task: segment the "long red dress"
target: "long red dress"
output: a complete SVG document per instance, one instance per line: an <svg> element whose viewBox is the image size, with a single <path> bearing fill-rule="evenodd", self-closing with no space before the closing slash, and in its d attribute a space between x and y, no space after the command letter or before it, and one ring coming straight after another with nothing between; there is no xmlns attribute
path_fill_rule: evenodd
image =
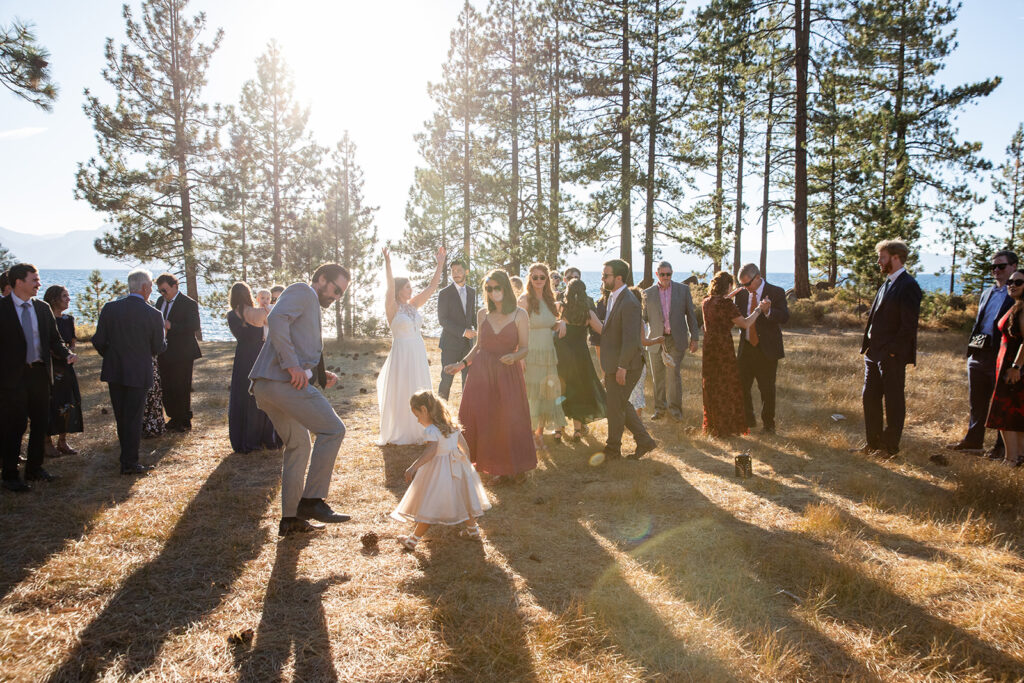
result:
<svg viewBox="0 0 1024 683"><path fill-rule="evenodd" d="M702 356L703 432L716 436L725 436L748 433L743 405L743 399L732 335L733 319L743 316L733 301L720 295L714 295L704 298L702 309L705 326Z"/></svg>
<svg viewBox="0 0 1024 683"><path fill-rule="evenodd" d="M478 471L494 475L516 475L536 468L537 460L532 431L530 410L523 371L521 363L505 364L499 360L502 355L516 352L518 345L518 331L514 320L509 322L496 334L488 318L481 326L478 339L479 351L469 368L460 406L459 417L470 452L470 456Z"/></svg>
<svg viewBox="0 0 1024 683"><path fill-rule="evenodd" d="M997 379L990 407L986 427L1007 431L1024 432L1024 380L1011 385L1006 382L1006 371L1014 360L1021 344L1021 330L1011 317L1012 311L1008 311L998 323L998 328L1001 333L1001 343L997 363ZM1011 335L1011 329L1017 327L1016 336Z"/></svg>

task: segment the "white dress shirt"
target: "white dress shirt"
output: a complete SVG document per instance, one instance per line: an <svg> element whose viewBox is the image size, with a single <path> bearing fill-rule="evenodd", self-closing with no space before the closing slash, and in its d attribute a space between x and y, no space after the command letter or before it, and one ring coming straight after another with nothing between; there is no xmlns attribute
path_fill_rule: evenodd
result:
<svg viewBox="0 0 1024 683"><path fill-rule="evenodd" d="M170 302L167 302L166 299L163 299L161 308L164 319L168 320L171 309L176 299L180 294L180 292L174 296Z"/></svg>
<svg viewBox="0 0 1024 683"><path fill-rule="evenodd" d="M627 285L623 284L609 295L607 306L606 315L604 322L606 324L614 307L614 305L618 297L624 289L626 289Z"/></svg>
<svg viewBox="0 0 1024 683"><path fill-rule="evenodd" d="M755 301L755 297L748 294L748 308L747 315L752 314L756 306L763 298L763 293L765 285L765 281L763 278L761 283L756 291L756 304Z"/></svg>
<svg viewBox="0 0 1024 683"><path fill-rule="evenodd" d="M20 323L22 318L23 304L28 303L28 309L30 313L31 325L31 337L33 341L33 350L35 357L31 362L42 361L42 354L41 343L39 333L38 319L35 310L34 305L32 305L31 299L26 302L17 297L12 291L10 296L14 305Z"/></svg>

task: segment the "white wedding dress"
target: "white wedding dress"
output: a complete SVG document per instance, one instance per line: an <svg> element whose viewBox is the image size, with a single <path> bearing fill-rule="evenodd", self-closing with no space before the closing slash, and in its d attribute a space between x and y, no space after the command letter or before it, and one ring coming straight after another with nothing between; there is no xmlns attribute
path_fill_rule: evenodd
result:
<svg viewBox="0 0 1024 683"><path fill-rule="evenodd" d="M410 398L416 391L431 389L431 379L426 349L421 333L422 317L416 308L407 304L400 304L390 324L392 335L392 347L377 379L377 394L380 417L380 437L377 444L421 444L425 442L425 430L411 411Z"/></svg>

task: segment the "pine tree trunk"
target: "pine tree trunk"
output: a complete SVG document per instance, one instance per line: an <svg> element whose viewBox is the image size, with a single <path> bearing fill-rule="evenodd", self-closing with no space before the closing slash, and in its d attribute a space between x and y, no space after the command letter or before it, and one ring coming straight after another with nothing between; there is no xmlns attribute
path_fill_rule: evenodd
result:
<svg viewBox="0 0 1024 683"><path fill-rule="evenodd" d="M553 254L556 261L560 258L561 237L560 232L560 120L561 94L560 86L561 80L560 59L561 55L560 26L558 15L560 9L556 6L555 13L555 25L553 46L554 52L554 71L551 80L551 86L553 90L553 104L551 112L551 143L550 176L549 222L550 238L553 243Z"/></svg>
<svg viewBox="0 0 1024 683"><path fill-rule="evenodd" d="M745 148L745 103L741 98L741 110L739 123L738 140L737 174L736 189L736 206L734 230L735 235L733 261L733 273L737 276L741 266L742 256L742 233L743 191L744 162Z"/></svg>
<svg viewBox="0 0 1024 683"><path fill-rule="evenodd" d="M643 283L653 283L654 279L653 263L654 243L654 219L657 127L658 119L658 93L660 22L660 0L655 0L654 11L655 20L654 25L650 76L651 80L651 93L649 107L648 132L648 149L646 191L645 228L643 250L644 258Z"/></svg>
<svg viewBox="0 0 1024 683"><path fill-rule="evenodd" d="M895 235L904 236L904 228L907 218L906 202L909 191L908 161L906 149L906 131L907 127L903 114L905 94L906 61L905 8L902 4L899 22L899 49L897 67L897 82L894 97L894 107L893 114L896 138L894 160L895 169L892 180L893 192L893 204L891 225Z"/></svg>
<svg viewBox="0 0 1024 683"><path fill-rule="evenodd" d="M713 200L714 223L713 232L714 249L713 258L713 271L718 273L722 268L722 245L724 198L724 74L719 73L717 94L716 127L715 139L716 149L716 171L715 194Z"/></svg>
<svg viewBox="0 0 1024 683"><path fill-rule="evenodd" d="M510 265L512 274L518 275L521 269L521 245L519 199L520 172L519 167L519 140L518 136L519 112L520 107L518 83L516 1L512 0L511 7L512 14L511 21L511 63L510 67L511 81L511 144L512 182L510 190L509 207L509 231Z"/></svg>
<svg viewBox="0 0 1024 683"><path fill-rule="evenodd" d="M463 158L462 181L463 207L462 211L464 259L467 271L471 269L471 231L470 168L470 95L469 68L468 64L469 54L469 34L468 25L463 35L463 53L464 57L463 80ZM465 7L469 9L469 2L466 0Z"/></svg>
<svg viewBox="0 0 1024 683"><path fill-rule="evenodd" d="M620 231L620 258L630 264L629 284L633 285L632 270L632 247L630 198L631 192L631 126L629 121L631 90L631 66L629 24L629 0L622 0L622 75L620 125L621 144L620 155L620 170L621 174L620 197L621 222Z"/></svg>
<svg viewBox="0 0 1024 683"><path fill-rule="evenodd" d="M764 276L767 272L768 232L770 201L771 158L772 148L773 111L775 88L774 74L773 73L768 86L767 118L765 140L765 148L763 174L761 235L760 271Z"/></svg>
<svg viewBox="0 0 1024 683"><path fill-rule="evenodd" d="M796 95L795 128L794 219L794 293L799 298L806 298L810 296L807 211L808 207L807 186L807 128L808 116L807 103L810 23L810 0L794 0Z"/></svg>

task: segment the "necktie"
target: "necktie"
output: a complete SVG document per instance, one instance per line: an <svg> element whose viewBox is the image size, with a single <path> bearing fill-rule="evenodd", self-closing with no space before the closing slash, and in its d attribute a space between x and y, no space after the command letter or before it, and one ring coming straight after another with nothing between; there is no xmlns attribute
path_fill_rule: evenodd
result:
<svg viewBox="0 0 1024 683"><path fill-rule="evenodd" d="M164 300L163 305L163 317L165 320L167 319L168 311L170 304L171 303Z"/></svg>
<svg viewBox="0 0 1024 683"><path fill-rule="evenodd" d="M754 346L758 346L759 340L756 325L756 319L755 324L750 326L747 331L748 342ZM756 309L758 302L758 296L756 292L751 294L751 312Z"/></svg>
<svg viewBox="0 0 1024 683"><path fill-rule="evenodd" d="M25 302L21 304L22 309L21 318L21 323L23 328L23 332L26 339L26 363L31 364L35 359L35 350L34 335L32 331L32 324L30 312L31 302Z"/></svg>
<svg viewBox="0 0 1024 683"><path fill-rule="evenodd" d="M873 317L883 300L892 281L887 277L883 285L880 289L877 295L870 314L871 321L868 328L867 337L870 339L872 335L873 321Z"/></svg>

